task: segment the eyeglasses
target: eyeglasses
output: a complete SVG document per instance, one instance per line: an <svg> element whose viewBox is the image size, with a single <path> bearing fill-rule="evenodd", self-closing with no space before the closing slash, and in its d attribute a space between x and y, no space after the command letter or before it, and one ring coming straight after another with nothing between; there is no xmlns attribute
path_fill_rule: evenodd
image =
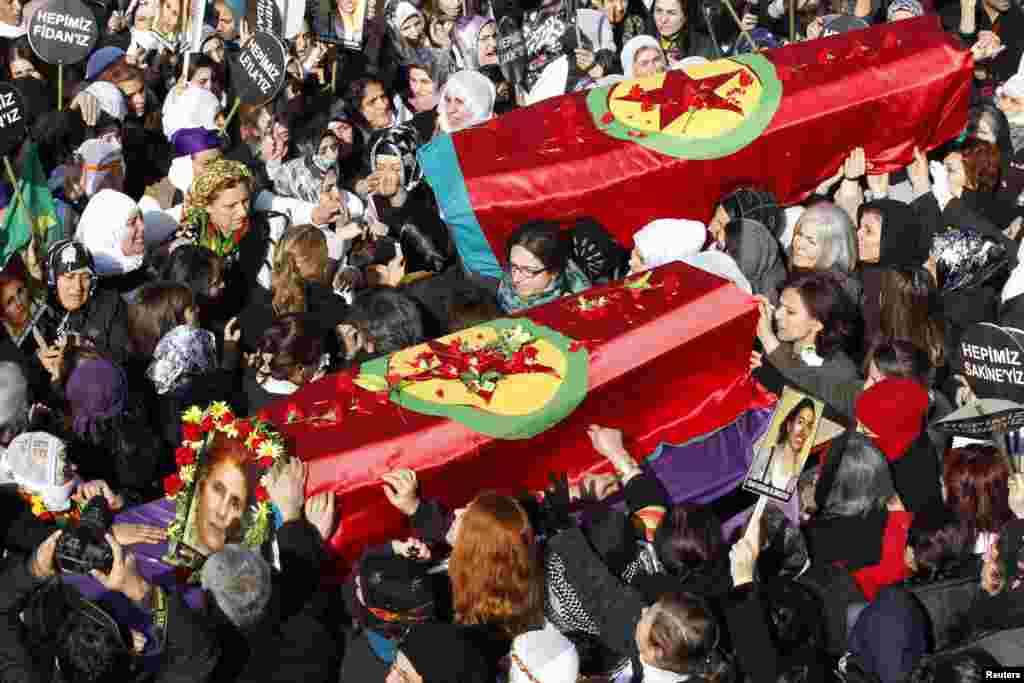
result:
<svg viewBox="0 0 1024 683"><path fill-rule="evenodd" d="M536 277L548 270L547 268L531 268L523 266L510 262L508 270L513 277L517 274L521 276L530 277L528 278Z"/></svg>

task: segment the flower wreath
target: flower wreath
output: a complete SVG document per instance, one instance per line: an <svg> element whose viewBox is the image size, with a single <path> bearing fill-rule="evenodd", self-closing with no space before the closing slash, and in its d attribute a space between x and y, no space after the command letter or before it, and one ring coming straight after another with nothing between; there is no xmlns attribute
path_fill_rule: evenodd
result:
<svg viewBox="0 0 1024 683"><path fill-rule="evenodd" d="M214 402L205 411L197 406L190 407L182 415L183 444L174 452L178 471L163 480L165 494L176 501L176 518L168 527L169 553L167 559L171 561L185 534L185 526L197 482L201 479L209 446L218 431L230 438L240 440L254 456L253 461L260 471L260 481L255 490L256 504L248 508L242 520L245 531L242 544L258 550L268 539L273 518L272 505L263 483L268 473L287 459L283 438L269 423L260 419L237 419L225 402Z"/></svg>

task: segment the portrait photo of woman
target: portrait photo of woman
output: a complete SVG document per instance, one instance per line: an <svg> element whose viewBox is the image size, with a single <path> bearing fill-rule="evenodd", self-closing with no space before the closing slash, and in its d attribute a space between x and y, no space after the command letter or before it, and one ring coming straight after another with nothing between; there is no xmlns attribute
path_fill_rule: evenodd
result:
<svg viewBox="0 0 1024 683"><path fill-rule="evenodd" d="M821 403L787 388L780 400L767 435L762 441L747 476L744 486L749 490L785 501L789 499L795 489L795 485L812 446L822 410Z"/></svg>
<svg viewBox="0 0 1024 683"><path fill-rule="evenodd" d="M362 50L364 41L364 27L367 11L367 0L320 0L319 25L316 30L320 38L328 42L339 43L348 49Z"/></svg>
<svg viewBox="0 0 1024 683"><path fill-rule="evenodd" d="M251 452L237 439L230 438L218 432L208 447L206 464L195 489L183 535L184 552L193 551L203 556L209 556L223 549L226 544L241 542L245 531L246 512L253 505L257 483L257 469Z"/></svg>

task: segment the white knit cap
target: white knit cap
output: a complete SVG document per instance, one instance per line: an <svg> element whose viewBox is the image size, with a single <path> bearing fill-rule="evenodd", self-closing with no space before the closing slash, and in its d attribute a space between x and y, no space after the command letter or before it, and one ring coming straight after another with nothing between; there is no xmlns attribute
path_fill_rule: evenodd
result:
<svg viewBox="0 0 1024 683"><path fill-rule="evenodd" d="M579 673L579 656L573 643L555 629L551 624L547 623L544 629L527 632L516 637L511 647L512 659L508 679L509 683L531 683L536 680L545 683L575 683Z"/></svg>
<svg viewBox="0 0 1024 683"><path fill-rule="evenodd" d="M101 81L90 84L84 91L96 98L100 106L101 111L118 120L123 122L127 112L127 106L123 95L116 85L108 82Z"/></svg>
<svg viewBox="0 0 1024 683"><path fill-rule="evenodd" d="M621 64L625 75L627 79L634 78L633 67L637 52L645 48L652 48L657 50L664 55L664 52L655 38L648 35L638 35L627 42L622 49L621 56Z"/></svg>
<svg viewBox="0 0 1024 683"><path fill-rule="evenodd" d="M705 226L697 221L681 219L658 219L645 226L633 235L634 243L647 267L653 268L694 255L700 252L706 242L707 234Z"/></svg>
<svg viewBox="0 0 1024 683"><path fill-rule="evenodd" d="M1020 73L1016 73L1002 85L996 89L996 96L1006 96L1016 98L1024 98L1024 74Z"/></svg>
<svg viewBox="0 0 1024 683"><path fill-rule="evenodd" d="M3 455L3 468L9 472L18 485L32 494L42 496L44 504L50 512L62 512L68 510L70 505L69 499L77 484L77 478L69 475L66 458L66 444L53 435L43 432L27 432L14 438Z"/></svg>
<svg viewBox="0 0 1024 683"><path fill-rule="evenodd" d="M416 15L422 16L422 13L411 3L406 0L401 0L396 7L394 13L394 22L393 27L396 32L400 32L403 24L409 18Z"/></svg>

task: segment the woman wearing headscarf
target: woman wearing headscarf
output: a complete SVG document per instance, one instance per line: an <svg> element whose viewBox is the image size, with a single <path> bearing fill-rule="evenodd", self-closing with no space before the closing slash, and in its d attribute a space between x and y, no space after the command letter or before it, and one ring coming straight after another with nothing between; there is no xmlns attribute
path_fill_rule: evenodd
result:
<svg viewBox="0 0 1024 683"><path fill-rule="evenodd" d="M407 87L404 96L406 105L414 114L414 122L417 115L423 115L434 110L440 101L440 94L449 76L451 68L446 54L440 51L434 50L417 60L405 64L404 71Z"/></svg>
<svg viewBox="0 0 1024 683"><path fill-rule="evenodd" d="M637 274L676 261L682 261L700 252L706 242L707 234L703 224L695 221L672 219L659 219L648 224L633 234L634 248L630 254L629 267L629 274Z"/></svg>
<svg viewBox="0 0 1024 683"><path fill-rule="evenodd" d="M47 256L47 274L49 291L48 314L41 318L37 328L49 348L46 353L52 352L56 356L62 355L70 336L76 336L75 346L91 349L119 363L124 361L128 346L127 316L124 302L115 291L100 287L92 255L83 244L63 239L51 246Z"/></svg>
<svg viewBox="0 0 1024 683"><path fill-rule="evenodd" d="M665 72L668 68L667 59L663 50L657 39L647 35L640 35L631 39L623 46L620 57L623 73L626 79L639 78Z"/></svg>
<svg viewBox="0 0 1024 683"><path fill-rule="evenodd" d="M218 362L216 340L212 333L195 325L195 321L171 328L158 342L145 374L157 396L157 418L154 424L158 426L163 441L173 449L180 445L181 414L190 405L205 405L218 399L228 402L237 409L245 407L239 399L236 373L239 357L237 343L240 333L230 327L225 332L223 362ZM236 414L246 414L244 410L236 410Z"/></svg>
<svg viewBox="0 0 1024 683"><path fill-rule="evenodd" d="M251 213L251 174L247 167L237 162L220 159L210 164L203 174L196 178L188 195L180 233L191 243L208 248L224 261L226 290L220 301L222 309L213 318L215 327L234 316L247 302L255 286L268 286L270 269L266 262L272 258L272 240L283 231L283 220L269 221L260 214Z"/></svg>
<svg viewBox="0 0 1024 683"><path fill-rule="evenodd" d="M470 15L457 18L452 34L452 49L456 63L461 69L477 70L486 66L494 66L498 65L497 48L497 30L495 20L479 15Z"/></svg>
<svg viewBox="0 0 1024 683"><path fill-rule="evenodd" d="M765 297L774 304L778 301L782 286L786 279L786 272L778 242L762 224L751 219L741 219L727 224L725 229L726 235L724 251L734 259L751 286L753 293Z"/></svg>
<svg viewBox="0 0 1024 683"><path fill-rule="evenodd" d="M496 90L491 80L474 70L464 70L456 73L450 77L441 91L437 108L437 126L440 131L447 133L453 133L479 124L493 117L496 97Z"/></svg>
<svg viewBox="0 0 1024 683"><path fill-rule="evenodd" d="M404 125L389 130L378 138L371 151L370 161L373 173L368 179L368 203L373 201L373 207L381 223L387 226L388 234L410 247L406 254L409 271L442 272L449 264L452 251L448 229L440 219L433 197L427 185L422 182L422 172L415 153L421 141L412 126Z"/></svg>
<svg viewBox="0 0 1024 683"><path fill-rule="evenodd" d="M429 38L424 14L417 6L407 0L399 0L387 12L387 24L391 47L394 53L382 59L382 63L415 62L425 59L431 50L429 46Z"/></svg>
<svg viewBox="0 0 1024 683"><path fill-rule="evenodd" d="M93 257L97 276L101 278L102 286L124 293L133 291L147 280L147 272L143 266L146 256L145 223L137 203L125 194L112 190L102 190L91 199L80 219L77 237L89 250Z"/></svg>
<svg viewBox="0 0 1024 683"><path fill-rule="evenodd" d="M137 397L130 398L128 378L120 367L104 359L85 356L79 358L66 383L65 394L71 422L69 445L79 470L86 479L102 479L133 503L140 503L160 497L160 488L156 482L175 469L170 450L154 433Z"/></svg>

